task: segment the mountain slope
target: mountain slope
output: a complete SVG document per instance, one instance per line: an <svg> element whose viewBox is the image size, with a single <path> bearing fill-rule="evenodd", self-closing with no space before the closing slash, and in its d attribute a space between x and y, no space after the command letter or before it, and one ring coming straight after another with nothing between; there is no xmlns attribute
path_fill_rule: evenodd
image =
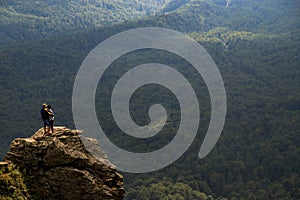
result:
<svg viewBox="0 0 300 200"><path fill-rule="evenodd" d="M22 39L32 39L41 38L56 33L62 33L66 31L75 31L84 28L90 28L110 25L147 16L152 15L162 10L163 8L170 0L144 0L140 1L132 0L128 1L122 0L105 1L107 0L63 0L59 1L51 0L36 0L22 1L14 0L10 1L6 0L1 2L0 9L0 44L4 44L10 42Z"/></svg>
<svg viewBox="0 0 300 200"><path fill-rule="evenodd" d="M92 28L105 26L125 22L160 13L157 17L150 19L150 24L155 24L161 26L165 26L185 32L194 31L207 31L215 27L225 27L236 30L245 30L253 32L272 32L277 33L295 30L299 29L299 17L300 9L297 0L291 0L285 1L281 0L265 1L251 0L253 1L239 0L231 1L228 7L225 0L164 0L138 1L132 0L128 1L122 0L107 1L103 0L99 1L93 0L69 0L55 1L51 0L43 1L21 1L13 0L11 1L2 1L0 7L0 45L23 40L34 40L55 34L73 31L77 31L83 28Z"/></svg>
<svg viewBox="0 0 300 200"><path fill-rule="evenodd" d="M161 20L159 16L155 19L167 24L174 29L174 27L179 27L176 29L184 32L195 31L207 31L213 28L220 27L225 27L232 30L242 30L251 32L264 33L268 32L277 33L288 32L299 29L300 8L298 0L290 0L286 1L282 0L277 0L271 1L267 0L263 1L257 0L231 0L229 6L226 6L225 0L192 0L182 5L176 10L166 13L166 17Z"/></svg>
<svg viewBox="0 0 300 200"><path fill-rule="evenodd" d="M186 63L173 56L159 52L147 55L143 52L138 52L130 57L125 57L116 62L106 79L113 85L119 75L133 65L154 61L173 66L192 80L193 86L200 91L201 122L197 138L186 154L172 165L162 170L148 174L134 175L125 173L125 187L130 188L132 198L145 196L141 186L157 189L163 176L171 180L175 185L179 182L189 186L188 191L202 191L215 197L224 196L233 199L300 199L299 132L299 101L300 87L298 79L300 75L299 66L300 31L299 26L297 1L271 0L260 3L258 1L232 0L228 8L222 1L191 1L169 12L143 20L77 33L62 35L39 41L30 41L1 50L0 96L1 100L0 109L1 128L0 133L2 151L6 150L11 139L15 137L25 136L25 132L34 130L41 125L38 111L42 102L53 104L57 115L56 123L73 127L71 104L72 89L76 73L86 55L99 43L110 36L131 28L147 26L161 26L183 31L198 41L207 49L219 68L223 77L227 94L228 110L225 126L221 137L213 151L204 160L199 160L197 156L210 117L209 96L204 83L197 79ZM109 87L97 92L96 102L99 119L108 131L108 136L122 148L144 152L160 147L170 141L176 132L176 127L169 126L165 132L144 142L128 138L119 132L112 120L107 108L102 106L101 99L109 103ZM149 104L160 94L162 103L169 104L171 116L176 116L171 122L179 121L176 101L170 100L171 94L161 89L149 88L139 92L133 100L132 110L134 119L147 119L140 123L147 122Z"/></svg>

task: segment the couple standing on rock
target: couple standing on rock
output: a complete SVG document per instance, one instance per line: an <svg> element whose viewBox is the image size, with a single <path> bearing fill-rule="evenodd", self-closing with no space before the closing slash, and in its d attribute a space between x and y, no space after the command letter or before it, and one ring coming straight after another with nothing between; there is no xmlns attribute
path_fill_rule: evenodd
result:
<svg viewBox="0 0 300 200"><path fill-rule="evenodd" d="M47 105L45 102L42 106L42 109L40 110L42 121L43 119L44 127L44 134L46 134L50 133L50 128L51 130L51 132L54 133L54 127L53 129L54 123L54 113L52 109L51 110L51 105Z"/></svg>

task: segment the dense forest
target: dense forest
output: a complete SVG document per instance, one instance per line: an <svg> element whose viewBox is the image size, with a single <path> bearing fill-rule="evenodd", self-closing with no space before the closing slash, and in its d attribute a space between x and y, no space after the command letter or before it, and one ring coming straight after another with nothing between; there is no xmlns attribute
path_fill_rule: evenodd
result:
<svg viewBox="0 0 300 200"><path fill-rule="evenodd" d="M201 77L197 77L194 70L186 61L175 55L159 50L145 50L133 52L123 56L116 60L105 74L102 80L107 87L98 87L96 96L97 114L100 123L111 140L123 149L148 152L161 147L168 143L176 133L180 110L175 96L165 88L154 85L140 88L132 97L131 106L132 118L139 124L148 124L148 108L154 103L160 103L166 108L170 117L167 126L156 136L143 140L127 136L115 124L109 105L112 89L118 79L131 68L140 64L152 62L163 63L176 69L187 78L198 93L201 115L200 126L197 137L187 152L177 161L164 169L144 174L136 174L124 173L125 185L127 192L127 199L259 199L300 199L300 193L300 83L299 79L300 75L300 29L299 16L300 6L298 0L231 0L228 6L224 0L201 0L181 1L175 0L166 5L169 1L150 1L160 2L162 13L139 20L132 15L135 20L103 27L89 26L89 29L58 33L44 38L34 39L17 26L18 19L24 19L24 26L31 24L22 17L1 19L16 22L5 24L13 30L8 37L1 37L0 64L1 68L0 79L0 128L1 158L5 155L12 138L29 136L41 126L39 111L41 104L45 102L53 105L56 115L56 124L75 128L72 116L72 89L77 71L87 54L99 43L109 37L122 31L138 27L152 26L165 27L184 32L204 46L218 66L223 78L227 95L227 117L221 137L211 153L203 159L198 159L198 152L206 132L210 118L210 100L206 86ZM39 33L46 30L48 24L40 28L35 26L35 31ZM4 7L14 6L14 1L6 1ZM10 29L0 25L1 34ZM92 1L85 1L89 7Z"/></svg>
<svg viewBox="0 0 300 200"><path fill-rule="evenodd" d="M59 1L51 0L30 0L21 2L17 0L5 1L1 1L0 8L0 45L15 42L21 40L34 40L47 37L56 34L60 34L72 31L79 31L84 28L102 27L107 25L116 24L153 15L162 11L163 8L167 5L170 0L125 0L114 0L110 1L102 0L63 0Z"/></svg>

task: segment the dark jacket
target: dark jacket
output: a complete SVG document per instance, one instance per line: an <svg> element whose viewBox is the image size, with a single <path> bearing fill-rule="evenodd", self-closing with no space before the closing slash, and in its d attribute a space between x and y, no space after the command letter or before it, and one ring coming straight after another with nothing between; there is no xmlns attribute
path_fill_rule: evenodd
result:
<svg viewBox="0 0 300 200"><path fill-rule="evenodd" d="M49 115L50 116L48 111L43 108L40 110L41 116L41 118L44 119L49 119Z"/></svg>

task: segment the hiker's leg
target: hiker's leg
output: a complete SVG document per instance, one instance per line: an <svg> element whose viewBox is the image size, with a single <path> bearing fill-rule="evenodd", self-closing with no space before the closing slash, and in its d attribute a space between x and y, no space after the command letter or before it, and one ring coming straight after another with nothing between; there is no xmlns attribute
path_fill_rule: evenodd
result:
<svg viewBox="0 0 300 200"><path fill-rule="evenodd" d="M43 123L44 127L43 125L44 131L44 135L47 131L47 128L46 130L47 125L47 121L44 119L43 118Z"/></svg>
<svg viewBox="0 0 300 200"><path fill-rule="evenodd" d="M54 133L54 120L50 120L50 124L51 132Z"/></svg>
<svg viewBox="0 0 300 200"><path fill-rule="evenodd" d="M45 119L45 121L46 133L49 133L50 131L50 126L49 119Z"/></svg>

